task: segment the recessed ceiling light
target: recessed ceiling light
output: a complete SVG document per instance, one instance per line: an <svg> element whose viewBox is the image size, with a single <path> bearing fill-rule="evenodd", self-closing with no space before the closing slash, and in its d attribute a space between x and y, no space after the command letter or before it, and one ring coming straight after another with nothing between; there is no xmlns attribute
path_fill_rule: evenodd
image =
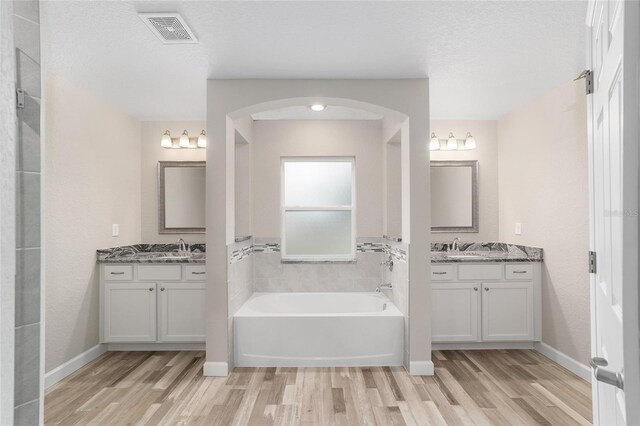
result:
<svg viewBox="0 0 640 426"><path fill-rule="evenodd" d="M320 104L314 104L310 106L311 109L316 112L320 112L324 110L326 107L326 105Z"/></svg>

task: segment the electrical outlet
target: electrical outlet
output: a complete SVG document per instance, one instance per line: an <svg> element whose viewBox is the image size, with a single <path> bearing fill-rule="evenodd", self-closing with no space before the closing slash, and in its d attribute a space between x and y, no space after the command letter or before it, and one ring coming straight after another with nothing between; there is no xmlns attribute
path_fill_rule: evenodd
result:
<svg viewBox="0 0 640 426"><path fill-rule="evenodd" d="M521 235L522 233L522 224L520 222L516 222L515 225L515 235Z"/></svg>
<svg viewBox="0 0 640 426"><path fill-rule="evenodd" d="M112 237L116 237L119 236L119 224L112 224Z"/></svg>

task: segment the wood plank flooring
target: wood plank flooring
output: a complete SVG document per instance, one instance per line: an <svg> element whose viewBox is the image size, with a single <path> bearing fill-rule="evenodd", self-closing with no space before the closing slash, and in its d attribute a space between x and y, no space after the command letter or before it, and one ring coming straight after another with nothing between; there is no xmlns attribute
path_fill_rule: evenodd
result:
<svg viewBox="0 0 640 426"><path fill-rule="evenodd" d="M47 392L45 400L45 423L51 425L99 424L118 425L173 425L177 424L226 425L462 425L482 424L511 425L541 424L546 425L591 424L591 392L589 384L538 353L527 350L495 350L491 351L434 351L433 356L436 372L434 376L410 376L401 368L237 368L226 378L202 377L203 352L109 352L56 385Z"/></svg>

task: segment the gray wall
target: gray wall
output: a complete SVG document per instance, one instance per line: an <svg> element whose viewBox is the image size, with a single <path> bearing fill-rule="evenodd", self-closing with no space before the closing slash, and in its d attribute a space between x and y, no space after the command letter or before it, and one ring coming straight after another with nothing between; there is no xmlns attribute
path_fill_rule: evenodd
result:
<svg viewBox="0 0 640 426"><path fill-rule="evenodd" d="M14 1L14 37L16 60L16 85L25 91L25 106L17 110L18 117L16 155L16 282L15 305L15 362L14 423L22 425L39 423L41 396L41 282L40 276L41 266L41 203L40 110L41 98L39 1Z"/></svg>

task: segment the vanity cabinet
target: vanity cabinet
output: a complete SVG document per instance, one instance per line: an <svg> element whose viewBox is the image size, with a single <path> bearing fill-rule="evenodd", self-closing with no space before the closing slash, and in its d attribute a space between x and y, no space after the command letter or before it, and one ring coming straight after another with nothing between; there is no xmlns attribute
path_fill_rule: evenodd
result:
<svg viewBox="0 0 640 426"><path fill-rule="evenodd" d="M205 338L205 283L192 283L173 282L159 284L159 307L160 311L159 320L159 328L160 340L164 342L202 342Z"/></svg>
<svg viewBox="0 0 640 426"><path fill-rule="evenodd" d="M534 336L533 324L534 318L533 282L496 282L496 283L483 283L482 300L482 341L534 341Z"/></svg>
<svg viewBox="0 0 640 426"><path fill-rule="evenodd" d="M104 286L103 297L103 307L104 313L102 326L104 342L151 342L156 341L156 284L138 283L106 282Z"/></svg>
<svg viewBox="0 0 640 426"><path fill-rule="evenodd" d="M432 283L432 342L454 342L475 341L479 340L479 312L480 292L478 283L450 283L444 284Z"/></svg>
<svg viewBox="0 0 640 426"><path fill-rule="evenodd" d="M119 265L102 264L100 277L101 299L100 303L101 343L201 343L205 341L205 265L181 264L143 264Z"/></svg>
<svg viewBox="0 0 640 426"><path fill-rule="evenodd" d="M520 263L497 263L474 264L462 263L432 264L432 342L446 344L468 343L461 346L470 348L481 347L482 342L488 344L502 342L507 348L510 342L530 342L539 341L541 337L541 266L540 262Z"/></svg>

